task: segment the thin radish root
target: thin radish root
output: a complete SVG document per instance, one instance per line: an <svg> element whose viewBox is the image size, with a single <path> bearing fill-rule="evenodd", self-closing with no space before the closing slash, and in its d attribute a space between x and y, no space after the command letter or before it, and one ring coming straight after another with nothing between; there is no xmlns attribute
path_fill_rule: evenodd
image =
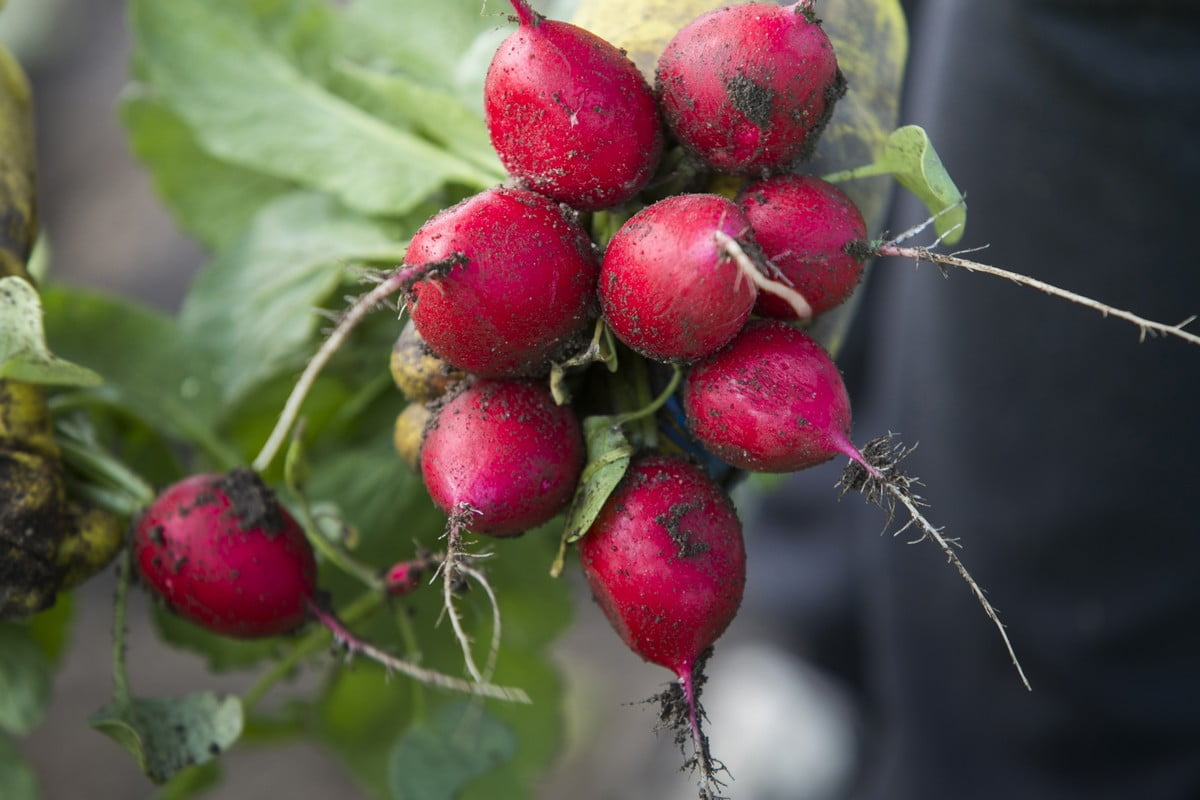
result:
<svg viewBox="0 0 1200 800"><path fill-rule="evenodd" d="M682 674L662 692L643 701L659 706L659 718L654 731L670 731L685 760L680 770L699 772L699 800L727 800L720 793L726 786L719 776L723 773L728 774L727 767L711 755L708 737L703 732L703 724L707 718L699 699L707 679L705 667L714 650L711 646L700 655L690 673ZM689 742L692 749L688 753Z"/></svg>
<svg viewBox="0 0 1200 800"><path fill-rule="evenodd" d="M811 305L799 292L783 283L766 277L736 240L723 231L717 230L714 235L720 249L735 261L741 271L741 275L751 281L759 290L778 297L788 303L796 314L799 322L809 322L813 315Z"/></svg>
<svg viewBox="0 0 1200 800"><path fill-rule="evenodd" d="M513 702L528 704L532 701L523 689L494 685L481 680L472 682L424 668L388 653L355 635L321 602L309 600L309 610L318 621L331 632L338 643L346 648L348 656L362 654L381 664L390 671L398 672L427 685L481 697L488 697Z"/></svg>
<svg viewBox="0 0 1200 800"><path fill-rule="evenodd" d="M454 597L464 586L471 556L464 552L463 535L468 529L471 518L481 513L466 503L460 503L458 509L449 516L444 537L447 543L446 552L432 580L442 579L443 587L443 616L448 619L462 650L467 672L476 683L484 683L484 678L475 661L472 651L472 643L466 633L454 602ZM495 610L495 600L486 581L479 575L491 598ZM494 625L493 637L498 636L499 624ZM493 640L493 651L499 649Z"/></svg>
<svg viewBox="0 0 1200 800"><path fill-rule="evenodd" d="M906 510L909 519L892 534L897 536L915 525L921 533L911 544L928 539L935 542L968 585L978 601L999 632L1013 664L1024 686L1033 691L997 612L986 597L985 593L969 573L955 550L960 545L957 539L944 536L942 528L934 527L919 510L929 506L915 490L922 483L916 478L908 475L899 469L899 462L915 449L893 442L893 435L889 434L870 441L862 450L863 461L851 460L845 469L837 485L840 490L840 498L850 491L856 491L887 513L886 530L895 519L898 504Z"/></svg>
<svg viewBox="0 0 1200 800"><path fill-rule="evenodd" d="M1172 324L1157 322L1025 275L964 258L963 255L984 248L975 248L948 254L940 253L935 250L942 237L931 246L902 246L902 243L924 230L936 218L931 218L888 241L867 243L861 248L854 248L862 254L903 258L936 265L944 276L948 276L947 267L953 267L1006 279L1013 282L1094 310L1106 317L1111 316L1133 324L1139 331L1139 341L1145 341L1146 337L1163 336L1175 337L1194 345L1200 345L1200 336L1184 329L1198 318L1192 315L1178 323Z"/></svg>
<svg viewBox="0 0 1200 800"><path fill-rule="evenodd" d="M417 266L403 266L393 271L377 283L375 287L355 300L341 315L337 324L308 363L289 395L278 420L268 439L252 463L253 469L260 474L268 468L292 429L304 401L321 372L352 332L368 314L383 304L393 295L409 289L418 281L445 274L455 267L465 264L466 258L457 253L450 258Z"/></svg>

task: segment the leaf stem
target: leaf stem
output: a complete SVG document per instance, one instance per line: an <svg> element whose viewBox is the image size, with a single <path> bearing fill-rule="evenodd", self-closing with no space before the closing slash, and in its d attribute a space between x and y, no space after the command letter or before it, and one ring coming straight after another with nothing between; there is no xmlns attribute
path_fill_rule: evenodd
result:
<svg viewBox="0 0 1200 800"><path fill-rule="evenodd" d="M131 692L127 673L126 660L125 638L128 598L128 592L132 577L132 555L130 547L125 547L118 562L117 581L114 602L112 640L113 653L114 706L119 707L127 706L131 701Z"/></svg>

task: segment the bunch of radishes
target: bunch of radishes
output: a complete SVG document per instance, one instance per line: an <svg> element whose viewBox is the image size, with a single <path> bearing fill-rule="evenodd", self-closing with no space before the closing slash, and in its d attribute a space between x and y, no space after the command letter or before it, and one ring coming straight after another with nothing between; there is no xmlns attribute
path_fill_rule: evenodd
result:
<svg viewBox="0 0 1200 800"><path fill-rule="evenodd" d="M432 500L448 515L449 549L467 532L503 537L521 534L567 512L592 593L624 641L643 658L674 671L706 794L716 786L697 708L698 667L737 611L746 579L741 526L724 488L694 457L746 471L791 472L845 454L879 475L848 439L850 408L837 368L803 327L850 296L863 270L852 244L866 239L864 219L848 198L830 183L798 172L846 86L829 41L806 0L784 6L756 3L711 11L680 30L660 58L653 88L620 49L577 26L542 18L523 0L511 0L520 27L500 45L487 75L484 102L492 143L513 180L436 214L411 239L403 267L385 284L405 298L412 321L392 352L392 373L412 403L396 422L396 447L421 473ZM182 615L221 633L240 636L276 635L317 614L313 555L297 524L251 471L194 477L164 492L136 526L135 557L145 581ZM685 423L682 438L659 437L656 417L681 400ZM741 187L725 194L709 191L718 175L737 176Z"/></svg>

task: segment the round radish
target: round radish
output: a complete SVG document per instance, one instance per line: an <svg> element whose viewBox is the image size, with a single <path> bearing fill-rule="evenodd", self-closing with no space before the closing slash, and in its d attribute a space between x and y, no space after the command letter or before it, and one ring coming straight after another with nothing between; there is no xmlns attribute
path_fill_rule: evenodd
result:
<svg viewBox="0 0 1200 800"><path fill-rule="evenodd" d="M699 698L703 661L709 649L737 614L745 584L745 553L740 523L729 497L695 465L678 457L651 455L634 461L579 545L582 567L597 603L625 643L643 659L671 670L678 677L685 713L679 714L671 692L664 693L664 719L671 717L672 728L690 728L696 752L695 759L707 786L714 782L714 766L701 726Z"/></svg>
<svg viewBox="0 0 1200 800"><path fill-rule="evenodd" d="M848 438L851 422L849 398L837 368L821 345L804 333L778 320L757 320L750 323L729 346L692 368L684 381L683 396L688 425L698 440L716 456L735 467L756 472L790 472L825 462L840 453L865 464L861 455Z"/></svg>
<svg viewBox="0 0 1200 800"><path fill-rule="evenodd" d="M499 188L487 190L433 216L412 238L404 264L411 266L449 266L413 284L410 294L415 303L411 315L420 336L434 353L456 368L487 377L530 376L547 373L552 362L564 356L580 342L595 311L595 284L598 267L588 236L574 219L568 219L557 204L535 193L519 189Z"/></svg>
<svg viewBox="0 0 1200 800"><path fill-rule="evenodd" d="M656 86L664 119L683 147L719 172L747 174L787 169L809 156L845 85L830 42L811 10L811 0L804 0L785 6L757 3L727 7L704 14L680 30L666 47L656 68Z"/></svg>
<svg viewBox="0 0 1200 800"><path fill-rule="evenodd" d="M422 403L431 401L444 394L453 383L464 378L464 373L451 367L432 353L410 319L405 325L393 346L389 359L389 370L398 389L410 400Z"/></svg>
<svg viewBox="0 0 1200 800"><path fill-rule="evenodd" d="M581 426L570 407L556 405L547 387L534 381L480 379L452 397L439 409L427 429L420 453L421 472L432 500L448 515L459 517L465 530L498 536L516 535L545 522L564 509L572 497L585 459Z"/></svg>
<svg viewBox="0 0 1200 800"><path fill-rule="evenodd" d="M633 463L579 545L582 568L596 600L619 635L633 651L646 660L671 670L682 680L689 676L697 658L721 635L738 611L745 583L745 558L741 527L734 509L726 494L697 467L682 458L670 456L646 456Z"/></svg>
<svg viewBox="0 0 1200 800"><path fill-rule="evenodd" d="M781 175L751 183L743 189L738 199L764 255L808 302L816 316L844 302L860 281L863 271L863 261L848 252L847 245L866 240L866 225L859 210L845 193L832 184L815 177L795 175ZM797 316L787 301L767 293L760 293L755 309L756 314L782 319L793 319Z"/></svg>
<svg viewBox="0 0 1200 800"><path fill-rule="evenodd" d="M232 637L250 638L277 635L300 627L309 618L308 605L315 591L316 567L313 552L299 524L278 502L273 493L249 469L236 469L226 475L200 474L189 477L164 490L135 522L132 544L134 560L145 583L179 615L212 631Z"/></svg>
<svg viewBox="0 0 1200 800"><path fill-rule="evenodd" d="M508 171L532 189L582 210L595 210L622 203L633 197L652 176L662 152L663 136L653 92L633 63L615 46L584 29L568 23L548 20L531 10L525 0L512 0L521 27L501 44L488 70L484 90L485 115L492 143Z"/></svg>
<svg viewBox="0 0 1200 800"><path fill-rule="evenodd" d="M717 231L749 245L749 222L733 201L714 194L686 194L669 197L641 210L627 221L610 240L601 266L599 293L602 312L614 334L633 349L655 360L671 362L690 362L713 353L733 338L749 318L758 291L716 239Z"/></svg>

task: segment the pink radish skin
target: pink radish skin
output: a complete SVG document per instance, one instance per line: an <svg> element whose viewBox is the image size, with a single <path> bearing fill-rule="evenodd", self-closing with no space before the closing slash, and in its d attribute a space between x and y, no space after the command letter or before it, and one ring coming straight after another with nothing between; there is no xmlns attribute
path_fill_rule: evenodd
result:
<svg viewBox="0 0 1200 800"><path fill-rule="evenodd" d="M487 190L435 215L413 236L404 263L412 267L459 259L463 262L439 277L420 280L411 289L413 323L429 348L453 367L489 378L545 375L554 360L564 357L581 341L595 312L595 284L599 266L586 233L574 219L569 219L554 201L521 189L496 188Z"/></svg>
<svg viewBox="0 0 1200 800"><path fill-rule="evenodd" d="M711 767L698 713L696 675L697 661L726 629L740 606L745 584L745 554L740 522L727 495L694 464L674 456L645 456L634 462L578 546L583 570L597 603L627 646L645 660L671 670L679 679L688 707L689 725L706 774Z"/></svg>
<svg viewBox="0 0 1200 800"><path fill-rule="evenodd" d="M434 416L421 447L421 471L431 498L446 514L459 517L465 530L496 536L514 536L548 521L566 507L574 492L584 462L584 446L581 426L570 407L556 405L548 389L543 384L525 380L477 380L449 399Z"/></svg>
<svg viewBox="0 0 1200 800"><path fill-rule="evenodd" d="M237 638L258 638L286 633L304 624L309 617L308 606L316 587L316 563L310 546L299 525L251 470L239 469L227 474L198 474L185 479L164 490L134 524L132 546L135 563L145 584L181 616L213 632Z"/></svg>
<svg viewBox="0 0 1200 800"><path fill-rule="evenodd" d="M794 175L782 175L751 183L743 189L738 199L764 255L809 303L815 316L839 305L849 297L861 279L864 263L847 252L847 245L866 240L866 225L859 210L845 193L832 184L815 177ZM795 311L787 302L774 295L760 293L755 309L757 315L787 320L796 319Z"/></svg>
<svg viewBox="0 0 1200 800"><path fill-rule="evenodd" d="M684 381L683 399L689 427L698 440L717 457L738 468L758 472L790 472L820 464L842 453L874 472L848 437L851 424L850 401L838 370L821 345L801 331L775 320L755 320L725 349L693 367Z"/></svg>
<svg viewBox="0 0 1200 800"><path fill-rule="evenodd" d="M809 157L836 101L846 89L830 42L805 1L786 6L758 3L727 7L704 14L680 30L666 47L656 68L656 88L665 122L684 147L717 172L748 174L784 170Z"/></svg>
<svg viewBox="0 0 1200 800"><path fill-rule="evenodd" d="M671 670L682 680L690 680L695 660L723 633L739 609L745 582L745 555L740 523L727 495L696 466L676 456L648 456L634 462L579 545L582 568L597 602L624 642L643 659Z"/></svg>
<svg viewBox="0 0 1200 800"><path fill-rule="evenodd" d="M488 70L484 91L485 116L492 143L506 169L528 187L580 210L597 210L629 201L653 175L662 153L663 137L653 91L632 62L616 47L579 26L546 19L532 11L523 0L512 0L521 27L501 44Z"/></svg>
<svg viewBox="0 0 1200 800"><path fill-rule="evenodd" d="M657 361L689 363L713 353L732 339L747 321L759 293L734 260L721 250L714 235L718 230L741 242L749 242L749 222L734 202L715 194L688 194L669 197L645 208L629 219L610 240L601 266L599 292L602 313L616 336L633 349Z"/></svg>

